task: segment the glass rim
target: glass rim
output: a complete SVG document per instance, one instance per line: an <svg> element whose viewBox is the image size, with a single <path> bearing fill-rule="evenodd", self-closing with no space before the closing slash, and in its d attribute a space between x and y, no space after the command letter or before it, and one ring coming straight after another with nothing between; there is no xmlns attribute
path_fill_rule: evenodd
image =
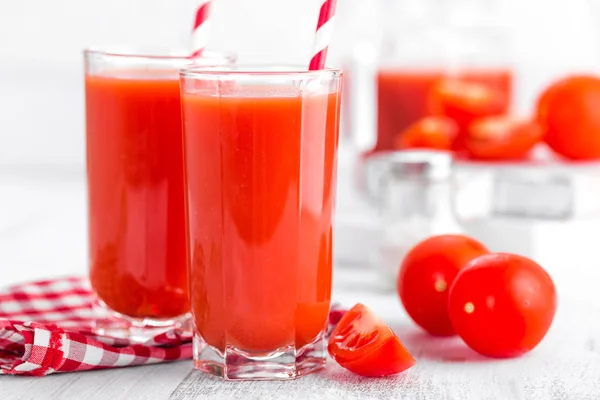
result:
<svg viewBox="0 0 600 400"><path fill-rule="evenodd" d="M308 70L306 65L290 64L274 64L259 63L255 64L242 64L214 66L191 65L180 68L179 74L182 79L218 79L222 77L234 78L243 77L264 77L268 78L277 77L286 78L295 77L329 77L333 79L341 77L343 73L342 69L338 68L326 68L318 70Z"/></svg>
<svg viewBox="0 0 600 400"><path fill-rule="evenodd" d="M230 61L235 61L237 57L235 53L226 51L219 51L208 49L203 52L201 56L190 58L189 51L178 48L174 50L156 49L150 49L131 47L115 47L106 48L98 47L88 47L83 50L84 57L95 56L99 56L121 58L134 58L150 60L165 61L173 60L178 61L193 61L195 58L204 60L209 59L218 59Z"/></svg>

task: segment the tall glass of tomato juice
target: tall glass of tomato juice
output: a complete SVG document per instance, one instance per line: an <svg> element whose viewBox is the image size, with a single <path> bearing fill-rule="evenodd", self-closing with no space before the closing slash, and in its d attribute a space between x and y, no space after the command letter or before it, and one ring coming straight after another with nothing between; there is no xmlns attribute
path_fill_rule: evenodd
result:
<svg viewBox="0 0 600 400"><path fill-rule="evenodd" d="M191 63L203 65L225 65L233 63L233 55L208 52L192 61L184 53L171 55L85 50L85 87L90 281L95 297L94 310L96 332L142 341L162 330L182 324L189 313L186 267L186 253L183 170L183 152L179 79L179 69Z"/></svg>
<svg viewBox="0 0 600 400"><path fill-rule="evenodd" d="M194 361L197 369L228 379L288 379L307 374L323 366L326 352L325 331L330 305L332 270L333 213L335 196L341 84L341 71L332 69L316 71L286 67L240 67L230 68L185 68L181 74L187 207L188 253L191 309L195 328Z"/></svg>

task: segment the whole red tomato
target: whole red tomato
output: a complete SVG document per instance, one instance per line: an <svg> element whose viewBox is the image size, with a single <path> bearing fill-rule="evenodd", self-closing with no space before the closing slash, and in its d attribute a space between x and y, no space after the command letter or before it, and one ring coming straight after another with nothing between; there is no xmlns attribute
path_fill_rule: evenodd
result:
<svg viewBox="0 0 600 400"><path fill-rule="evenodd" d="M481 255L489 252L485 246L474 239L461 235L442 235L432 237L421 242L409 251L401 265L397 283L398 291L401 301L409 316L421 327L432 335L441 336L447 336L455 333L448 315L447 302L449 289L458 272L471 260Z"/></svg>
<svg viewBox="0 0 600 400"><path fill-rule="evenodd" d="M537 106L537 117L545 132L544 138L546 143L557 153L565 157L575 160L589 160L600 159L600 77L585 75L577 75L568 77L553 83L540 95Z"/></svg>
<svg viewBox="0 0 600 400"><path fill-rule="evenodd" d="M547 272L535 262L525 257L509 254L493 253L481 256L473 260L459 272L450 290L448 309L451 321L456 331L469 347L485 356L502 358L519 356L533 349L545 336L553 320L557 305L557 297L554 284Z"/></svg>
<svg viewBox="0 0 600 400"><path fill-rule="evenodd" d="M465 141L465 146L468 156L473 159L495 161L521 159L525 157L542 139L543 131L539 124L533 121L507 116L492 116L479 119L474 122L469 126L467 135Z"/></svg>
<svg viewBox="0 0 600 400"><path fill-rule="evenodd" d="M395 141L395 148L403 150L420 148L440 150L451 150L453 143L459 132L459 128L455 121L445 116L430 116L421 119L412 124L405 130L398 135Z"/></svg>
<svg viewBox="0 0 600 400"><path fill-rule="evenodd" d="M504 94L497 89L484 84L460 79L444 79L434 86L431 93L429 101L430 112L435 115L442 115L450 118L456 122L460 129L459 135L455 139L453 145L453 150L462 150L464 147L464 139L470 124L475 120L486 116L499 115L505 113L508 106L508 100Z"/></svg>

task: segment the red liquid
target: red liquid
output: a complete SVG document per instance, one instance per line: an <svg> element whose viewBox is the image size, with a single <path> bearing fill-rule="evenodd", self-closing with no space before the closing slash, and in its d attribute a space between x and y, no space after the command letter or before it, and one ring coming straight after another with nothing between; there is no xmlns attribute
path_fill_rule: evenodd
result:
<svg viewBox="0 0 600 400"><path fill-rule="evenodd" d="M180 93L178 79L120 79L112 77L86 76L87 151L91 271L90 275L92 287L101 300L113 310L131 317L160 319L180 316L190 311L187 296L186 253Z"/></svg>
<svg viewBox="0 0 600 400"><path fill-rule="evenodd" d="M393 70L380 70L377 77L378 93L378 131L375 151L393 150L394 138L412 123L421 118L429 115L429 99L430 93L435 84L448 75L441 72L427 71ZM475 70L451 75L451 77L471 82L479 83L500 91L507 100L506 105L506 113L509 109L512 92L512 74L510 70Z"/></svg>
<svg viewBox="0 0 600 400"><path fill-rule="evenodd" d="M196 329L207 343L221 350L228 344L246 351L267 353L289 345L299 348L315 340L325 327L330 303L332 271L332 224L338 139L339 107L337 95L315 95L308 97L261 97L260 90L254 89L254 97L212 97L208 95L184 95L184 133L188 198L189 238L191 244L190 275L191 303Z"/></svg>

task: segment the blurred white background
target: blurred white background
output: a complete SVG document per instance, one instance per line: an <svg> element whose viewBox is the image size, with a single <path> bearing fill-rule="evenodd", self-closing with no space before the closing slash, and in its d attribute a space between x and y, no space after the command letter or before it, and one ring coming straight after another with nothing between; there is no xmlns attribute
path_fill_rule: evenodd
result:
<svg viewBox="0 0 600 400"><path fill-rule="evenodd" d="M39 167L47 171L55 170L82 172L84 163L84 130L81 50L86 46L133 45L186 46L195 7L195 0L29 0L4 2L0 14L0 171ZM519 83L517 106L520 111L526 112L539 89L550 79L569 68L592 69L600 65L600 13L593 14L592 4L598 0L505 0L506 12L515 40L515 58ZM311 43L320 0L217 0L213 10L213 33L210 47L238 52L242 61L258 61L306 63L309 59ZM378 26L367 22L374 14L371 0L340 0L336 33L330 56L330 64L340 64L355 39L374 34Z"/></svg>

